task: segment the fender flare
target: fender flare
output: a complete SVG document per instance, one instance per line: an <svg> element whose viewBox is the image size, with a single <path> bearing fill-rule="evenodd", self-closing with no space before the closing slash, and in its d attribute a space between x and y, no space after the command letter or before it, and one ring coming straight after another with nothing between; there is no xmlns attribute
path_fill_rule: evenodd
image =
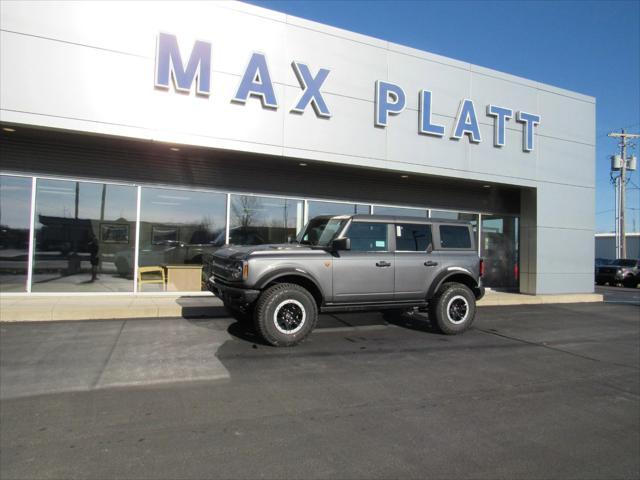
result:
<svg viewBox="0 0 640 480"><path fill-rule="evenodd" d="M450 278L454 276L463 276L470 281L468 282L473 285L472 289L479 287L479 282L475 279L471 273L465 270L444 270L435 277L428 290L426 299L429 300L433 298L442 285L444 283Z"/></svg>
<svg viewBox="0 0 640 480"><path fill-rule="evenodd" d="M325 293L316 279L310 274L304 270L293 267L288 267L284 268L281 268L267 273L258 279L258 281L254 284L253 288L261 290L267 285L273 281L286 276L295 276L303 278L311 282L317 289L323 298L325 298Z"/></svg>

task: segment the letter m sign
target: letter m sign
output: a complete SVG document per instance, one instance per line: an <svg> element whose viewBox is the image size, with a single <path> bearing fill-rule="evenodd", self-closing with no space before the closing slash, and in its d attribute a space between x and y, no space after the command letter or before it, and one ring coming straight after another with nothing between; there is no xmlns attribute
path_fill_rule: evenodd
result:
<svg viewBox="0 0 640 480"><path fill-rule="evenodd" d="M176 35L160 33L157 40L155 77L155 86L159 88L168 89L172 77L176 91L190 93L194 80L196 81L196 94L208 96L210 92L211 50L211 44L203 41L195 41L186 69L183 63Z"/></svg>

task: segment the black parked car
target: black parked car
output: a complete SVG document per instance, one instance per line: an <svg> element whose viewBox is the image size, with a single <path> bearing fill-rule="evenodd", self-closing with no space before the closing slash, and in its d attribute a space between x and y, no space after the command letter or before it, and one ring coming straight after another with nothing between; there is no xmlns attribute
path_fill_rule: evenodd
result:
<svg viewBox="0 0 640 480"><path fill-rule="evenodd" d="M620 283L629 288L634 288L640 285L640 260L636 259L617 259L610 264L601 266L596 269L596 282L599 286L607 283L612 286Z"/></svg>
<svg viewBox="0 0 640 480"><path fill-rule="evenodd" d="M594 274L597 275L599 267L610 265L616 260L611 259L603 258L595 258Z"/></svg>

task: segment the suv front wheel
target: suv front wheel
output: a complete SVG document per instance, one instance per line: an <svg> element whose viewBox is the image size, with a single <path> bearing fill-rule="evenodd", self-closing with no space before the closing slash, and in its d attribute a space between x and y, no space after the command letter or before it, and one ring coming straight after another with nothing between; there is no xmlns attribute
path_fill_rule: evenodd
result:
<svg viewBox="0 0 640 480"><path fill-rule="evenodd" d="M473 322L475 317L476 309L475 297L473 293L466 285L458 283L445 283L430 303L429 310L429 316L431 320L434 320L440 330L446 334L458 334L463 332L469 328Z"/></svg>
<svg viewBox="0 0 640 480"><path fill-rule="evenodd" d="M263 292L258 299L254 313L254 322L257 331L266 342L273 346L293 346L299 343L307 337L316 326L318 315L318 309L314 298L306 289L296 284L283 283L274 285Z"/></svg>

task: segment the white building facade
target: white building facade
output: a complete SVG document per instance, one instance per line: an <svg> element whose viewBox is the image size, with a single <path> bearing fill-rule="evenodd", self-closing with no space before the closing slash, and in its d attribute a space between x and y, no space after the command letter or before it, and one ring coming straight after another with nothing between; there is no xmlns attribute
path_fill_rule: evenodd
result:
<svg viewBox="0 0 640 480"><path fill-rule="evenodd" d="M283 242L316 213L388 213L469 220L476 226L478 248L487 265L486 284L530 294L593 292L595 172L595 98L242 3L226 2L6 2L2 4L0 48L1 200L0 287L3 293L75 292L138 293L168 287L141 283L140 267L201 264L203 256L224 243Z"/></svg>

